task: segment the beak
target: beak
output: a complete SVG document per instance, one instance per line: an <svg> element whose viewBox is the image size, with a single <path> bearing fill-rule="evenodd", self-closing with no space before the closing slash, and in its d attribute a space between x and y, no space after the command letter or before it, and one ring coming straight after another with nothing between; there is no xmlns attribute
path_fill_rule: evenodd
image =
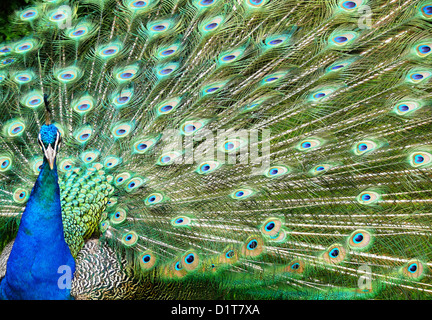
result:
<svg viewBox="0 0 432 320"><path fill-rule="evenodd" d="M40 142L40 145L49 164L51 170L53 170L56 158L57 150L56 152L59 141L59 133L57 133L57 138L55 142L54 149L53 146L50 144L48 144L48 148L47 146L46 148L44 144ZM39 141L41 141L41 136L39 133Z"/></svg>
<svg viewBox="0 0 432 320"><path fill-rule="evenodd" d="M52 147L50 143L46 149L44 147L44 152L46 159L47 159L51 170L53 170L56 157L56 152Z"/></svg>

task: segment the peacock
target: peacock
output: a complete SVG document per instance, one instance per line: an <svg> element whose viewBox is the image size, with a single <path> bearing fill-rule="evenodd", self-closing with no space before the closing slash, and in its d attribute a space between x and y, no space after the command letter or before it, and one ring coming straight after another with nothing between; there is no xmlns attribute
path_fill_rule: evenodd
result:
<svg viewBox="0 0 432 320"><path fill-rule="evenodd" d="M25 37L0 44L0 299L89 300L98 299L200 300L230 299L279 300L432 299L432 50L432 0L36 0L10 17L15 30L29 30Z"/></svg>

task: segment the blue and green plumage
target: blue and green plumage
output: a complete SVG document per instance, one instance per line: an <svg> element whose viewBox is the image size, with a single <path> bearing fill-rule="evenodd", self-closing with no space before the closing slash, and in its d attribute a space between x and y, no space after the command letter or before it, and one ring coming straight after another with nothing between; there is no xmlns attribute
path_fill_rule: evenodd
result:
<svg viewBox="0 0 432 320"><path fill-rule="evenodd" d="M27 263L5 274L5 262L16 263L21 246L30 244L16 231L15 222L21 218L21 230L36 212L39 193L30 193L37 178L50 174L37 143L40 128L43 141L58 135L45 127L44 97L49 94L51 113L63 141L56 158L60 204L43 206L57 213L60 205L62 227L34 223L40 239L62 232L76 265L70 296L77 299L145 298L150 299L236 298L289 299L430 299L431 225L430 217L432 156L430 126L432 119L430 110L431 48L430 27L432 2L426 0L282 1L182 0L169 1L101 0L68 1L39 1L14 15L13 26L29 25L34 32L25 38L0 45L0 233L0 275L2 289L13 275L24 280ZM359 288L359 278L369 266L371 285ZM56 183L45 180L41 192L52 191ZM27 280L24 285L38 287ZM22 292L10 297L25 297Z"/></svg>
<svg viewBox="0 0 432 320"><path fill-rule="evenodd" d="M75 268L75 262L71 254L69 247L65 242L57 170L56 164L51 171L48 161L45 158L39 176L34 186L27 203L26 209L23 213L19 229L7 263L7 273L0 287L0 298L5 299L71 299L70 289L59 288L59 270L66 265L74 274ZM52 144L56 141L57 130L54 125L44 125L41 130L41 142L47 145Z"/></svg>

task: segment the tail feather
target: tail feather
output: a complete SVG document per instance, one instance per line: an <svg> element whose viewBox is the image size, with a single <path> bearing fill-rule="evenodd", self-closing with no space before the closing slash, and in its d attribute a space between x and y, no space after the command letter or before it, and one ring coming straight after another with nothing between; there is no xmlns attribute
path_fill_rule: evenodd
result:
<svg viewBox="0 0 432 320"><path fill-rule="evenodd" d="M44 122L44 95L49 95L51 112L64 141L58 159L65 237L79 263L75 294L79 298L199 298L199 291L206 297L281 299L382 299L425 298L430 295L430 225L429 221L431 150L429 138L430 112L430 5L429 1L318 1L226 0L166 1L106 0L64 1L45 1L19 11L13 25L31 28L32 34L18 41L0 45L1 150L0 155L1 208L2 248L14 237L11 223L21 215L42 161L36 142L38 129ZM91 278L93 291L81 285Z"/></svg>

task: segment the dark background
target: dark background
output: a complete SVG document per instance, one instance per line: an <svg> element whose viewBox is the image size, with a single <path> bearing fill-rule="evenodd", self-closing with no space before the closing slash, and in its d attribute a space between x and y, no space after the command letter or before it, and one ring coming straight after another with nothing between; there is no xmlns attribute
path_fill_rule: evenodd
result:
<svg viewBox="0 0 432 320"><path fill-rule="evenodd" d="M23 37L27 33L27 29L23 27L22 30L18 28L12 28L11 23L13 20L13 16L15 11L19 10L31 5L35 1L31 0L0 0L0 43L6 41L13 40L17 38Z"/></svg>

